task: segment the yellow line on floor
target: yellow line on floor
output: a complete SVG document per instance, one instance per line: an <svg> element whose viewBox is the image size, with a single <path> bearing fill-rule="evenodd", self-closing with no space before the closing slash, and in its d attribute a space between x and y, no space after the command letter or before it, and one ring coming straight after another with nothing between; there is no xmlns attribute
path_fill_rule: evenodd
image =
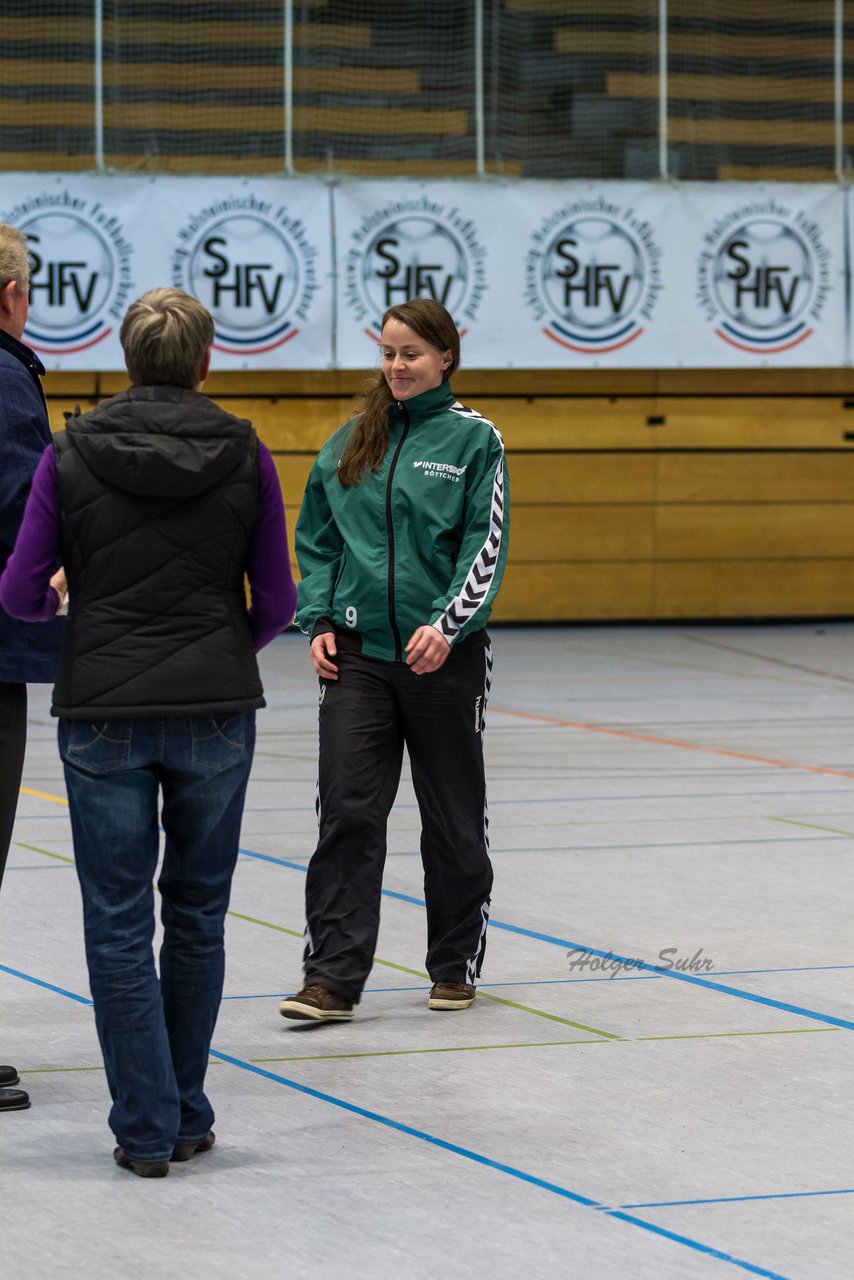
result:
<svg viewBox="0 0 854 1280"><path fill-rule="evenodd" d="M44 799L63 805L67 807L68 803L67 799L63 797L33 789L21 787L20 792L22 795L26 795Z"/></svg>

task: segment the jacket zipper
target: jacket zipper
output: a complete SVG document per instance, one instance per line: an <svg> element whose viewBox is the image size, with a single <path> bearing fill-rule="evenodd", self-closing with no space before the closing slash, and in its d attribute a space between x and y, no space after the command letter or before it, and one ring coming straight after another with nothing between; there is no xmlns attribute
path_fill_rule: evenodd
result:
<svg viewBox="0 0 854 1280"><path fill-rule="evenodd" d="M398 459L410 428L410 419L405 406L398 401L398 407L404 416L404 428L391 462L387 483L386 502L386 518L388 542L388 580L390 625L395 645L395 661L399 663L403 661L403 652L401 636L396 622L394 577L395 563L395 547L394 540L391 496L393 479Z"/></svg>

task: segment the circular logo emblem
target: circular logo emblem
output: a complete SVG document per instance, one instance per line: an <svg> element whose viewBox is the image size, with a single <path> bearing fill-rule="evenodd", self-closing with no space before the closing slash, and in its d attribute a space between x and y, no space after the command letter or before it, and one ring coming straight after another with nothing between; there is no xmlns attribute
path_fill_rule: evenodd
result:
<svg viewBox="0 0 854 1280"><path fill-rule="evenodd" d="M586 354L603 354L623 348L643 335L660 289L659 266L660 253L648 224L631 209L624 210L600 200L579 202L548 217L535 234L527 262L526 298L547 337L564 348Z"/></svg>
<svg viewBox="0 0 854 1280"><path fill-rule="evenodd" d="M829 289L828 251L822 243L816 225L801 214L791 215L789 211L770 202L765 208L754 206L748 210L736 210L726 217L706 237L707 249L701 254L699 266L699 290L701 304L719 339L743 351L766 355L785 351L807 340L814 332L812 321L818 319Z"/></svg>
<svg viewBox="0 0 854 1280"><path fill-rule="evenodd" d="M70 201L81 206L80 211L53 210L41 211L17 223L27 236L30 256L30 306L25 338L35 350L45 354L68 354L92 348L108 337L122 318L132 284L130 263L131 247L124 238L119 218L108 213L100 202ZM45 199L59 203L63 197L50 196Z"/></svg>
<svg viewBox="0 0 854 1280"><path fill-rule="evenodd" d="M364 218L352 237L346 261L345 298L356 318L372 341L379 341L382 315L391 307L417 297L433 298L449 311L462 335L476 318L486 285L484 263L485 251L478 238L474 224L455 207L449 209L425 198L390 205Z"/></svg>
<svg viewBox="0 0 854 1280"><path fill-rule="evenodd" d="M179 232L179 245L172 256L173 283L194 295L209 309L215 321L215 348L231 355L252 356L278 348L295 337L309 313L311 301L317 291L315 263L316 250L307 238L302 220L289 217L284 206L274 210L271 204L248 196L222 202L204 210Z"/></svg>

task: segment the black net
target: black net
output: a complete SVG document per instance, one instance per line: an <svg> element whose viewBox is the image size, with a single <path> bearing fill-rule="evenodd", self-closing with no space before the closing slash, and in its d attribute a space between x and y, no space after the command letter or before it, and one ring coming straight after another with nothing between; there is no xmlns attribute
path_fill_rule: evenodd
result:
<svg viewBox="0 0 854 1280"><path fill-rule="evenodd" d="M95 169L199 173L331 172L346 175L468 175L494 173L533 178L834 179L850 169L849 135L840 133L837 82L844 85L854 28L854 14L837 30L835 0L668 0L664 62L659 0L365 0L244 0L105 0L98 30L94 0L7 0L3 7L0 154L5 169Z"/></svg>

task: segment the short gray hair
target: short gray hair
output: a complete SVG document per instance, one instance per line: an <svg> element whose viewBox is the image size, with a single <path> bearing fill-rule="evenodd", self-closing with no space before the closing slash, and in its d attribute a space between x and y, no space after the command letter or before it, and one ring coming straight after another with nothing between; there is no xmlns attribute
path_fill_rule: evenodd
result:
<svg viewBox="0 0 854 1280"><path fill-rule="evenodd" d="M25 291L29 284L29 259L26 234L6 223L0 223L0 288L10 281L15 281L20 291Z"/></svg>
<svg viewBox="0 0 854 1280"><path fill-rule="evenodd" d="M196 299L184 291L168 286L148 291L129 307L122 324L120 338L128 372L134 385L173 385L193 389L197 386L202 365L214 339L214 323L209 311Z"/></svg>

